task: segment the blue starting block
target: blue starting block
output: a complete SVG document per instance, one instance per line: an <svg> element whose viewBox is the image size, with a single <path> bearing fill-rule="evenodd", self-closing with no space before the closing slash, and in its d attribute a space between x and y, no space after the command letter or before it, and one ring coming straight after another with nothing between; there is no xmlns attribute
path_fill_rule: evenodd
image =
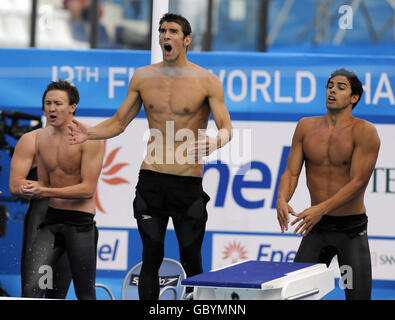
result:
<svg viewBox="0 0 395 320"><path fill-rule="evenodd" d="M294 300L298 299L315 300L321 299L325 295L334 289L334 275L332 270L328 269L325 264L299 263L265 262L263 261L247 261L214 270L184 279L181 284L185 286L194 286L193 297L194 300Z"/></svg>

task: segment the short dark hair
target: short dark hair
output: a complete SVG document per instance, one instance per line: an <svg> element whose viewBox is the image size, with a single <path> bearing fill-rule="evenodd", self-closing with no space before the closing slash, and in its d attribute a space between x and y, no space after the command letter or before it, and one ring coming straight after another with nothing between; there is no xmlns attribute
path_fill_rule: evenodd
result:
<svg viewBox="0 0 395 320"><path fill-rule="evenodd" d="M161 18L159 24L159 29L163 23L166 22L174 22L178 24L182 27L182 32L183 30L184 37L188 36L192 34L192 29L190 24L188 20L184 17L178 14L170 13L165 13Z"/></svg>
<svg viewBox="0 0 395 320"><path fill-rule="evenodd" d="M78 89L69 82L64 80L61 80L57 81L52 81L47 87L42 97L42 110L44 110L44 103L46 95L49 91L55 90L59 90L64 91L68 94L69 101L69 105L78 104L80 100ZM75 112L75 110L73 114L74 116Z"/></svg>
<svg viewBox="0 0 395 320"><path fill-rule="evenodd" d="M343 68L333 71L332 72L327 82L327 88L331 79L337 76L343 76L347 78L350 84L351 88L351 94L354 95L358 95L359 97L358 102L354 103L352 108L353 110L361 98L363 93L363 87L362 83L357 76L356 73L347 70Z"/></svg>

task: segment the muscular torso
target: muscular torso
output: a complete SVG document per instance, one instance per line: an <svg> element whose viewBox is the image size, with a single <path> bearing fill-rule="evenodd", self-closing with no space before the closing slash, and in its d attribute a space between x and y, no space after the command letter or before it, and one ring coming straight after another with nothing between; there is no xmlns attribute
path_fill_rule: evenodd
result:
<svg viewBox="0 0 395 320"><path fill-rule="evenodd" d="M49 180L48 183L51 188L59 188L79 184L81 181L81 169L82 145L70 145L66 135L61 135L53 132L53 129L50 127L45 129L41 134L37 136L37 155L43 164L48 175ZM85 212L94 213L95 209L94 199L71 199L49 198L49 206L60 209L83 211Z"/></svg>
<svg viewBox="0 0 395 320"><path fill-rule="evenodd" d="M186 143L192 141L191 136L197 139L199 129L206 129L210 113L206 90L203 82L207 80L207 72L196 65L190 64L190 66L182 69L171 70L150 66L145 71L145 76L139 79L137 88L143 101L150 129L152 138L148 141L147 156L143 162L141 168L172 174L190 176L202 176L203 165L187 157L186 150ZM163 139L156 137L160 131Z"/></svg>
<svg viewBox="0 0 395 320"><path fill-rule="evenodd" d="M311 119L307 126L303 139L303 153L305 162L307 185L309 189L312 203L312 205L318 204L330 198L341 188L351 180L350 172L354 148L354 127L357 121L356 119L349 124L339 129L329 128L324 117L316 117ZM350 215L363 213L366 211L363 200L364 196L364 189L342 206L331 212L327 215Z"/></svg>

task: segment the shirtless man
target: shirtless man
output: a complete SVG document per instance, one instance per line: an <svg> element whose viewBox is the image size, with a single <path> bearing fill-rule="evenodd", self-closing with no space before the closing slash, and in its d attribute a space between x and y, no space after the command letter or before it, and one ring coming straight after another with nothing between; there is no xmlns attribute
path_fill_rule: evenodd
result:
<svg viewBox="0 0 395 320"><path fill-rule="evenodd" d="M289 214L296 216L291 225L298 224L294 232L304 236L295 258L295 262L325 263L329 265L333 257L337 255L340 266L350 266L352 271L352 283L345 286L346 299L370 299L371 291L371 264L367 233L367 219L364 201L364 194L376 162L381 142L374 126L369 122L352 116L352 110L357 104L363 93L362 84L355 74L344 69L340 69L332 73L327 84L326 99L327 111L326 116L304 118L300 120L295 130L285 172L282 176L278 192L277 209L278 220L282 231L288 230ZM311 206L297 215L288 203L296 188L303 163L305 164L307 185L311 199Z"/></svg>
<svg viewBox="0 0 395 320"><path fill-rule="evenodd" d="M43 276L43 266L54 266L62 254L66 251L70 266L77 299L95 299L96 252L97 240L97 229L94 222L95 208L94 197L104 155L104 145L102 141L88 141L82 145L72 146L68 144L68 127L71 123L79 100L79 95L77 89L66 81L59 81L49 84L43 96L44 112L49 125L44 129L37 131L35 149L38 165L38 182L29 181L21 187L20 191L23 196L30 198L49 198L48 209L44 221L40 226L32 250L27 253L27 259L33 263L25 275L24 297L42 297L45 289L40 281Z"/></svg>
<svg viewBox="0 0 395 320"><path fill-rule="evenodd" d="M75 126L70 126L70 143L80 143L88 139L98 139L109 138L119 135L137 115L143 103L151 133L155 133L155 138L147 145L150 150L141 165L134 203L134 211L143 245L143 263L139 280L139 299L157 299L159 294L158 271L164 256L164 239L169 217L172 218L179 245L181 262L188 277L202 272L201 249L207 217L206 207L209 197L202 189L203 164L197 157L202 154L206 155L224 145L231 139L232 131L230 116L224 102L224 93L221 83L215 75L188 61L186 55L187 49L192 41L190 24L184 17L173 14L165 14L159 24L159 41L163 54L163 62L140 68L135 72L129 84L127 96L113 117L106 120L94 127L87 128L75 121ZM211 111L219 131L216 138L210 139L200 131L206 129ZM194 149L188 153L196 156L192 162L188 155L184 140L176 137L181 131L183 138L194 137ZM158 131L163 138L158 139Z"/></svg>
<svg viewBox="0 0 395 320"><path fill-rule="evenodd" d="M11 194L19 197L23 197L22 186L31 181L37 181L37 162L35 154L35 143L37 134L41 129L37 129L25 134L18 140L11 161L9 186ZM44 220L48 206L48 198L35 198L30 200L28 208L24 218L24 222L21 259L21 269L22 293L26 282L24 276L31 267L32 262L26 259L27 255L26 253L33 249L33 242L37 234L38 227ZM63 254L54 268L53 277L53 284L52 289L47 289L45 293L45 298L58 299L63 299L66 297L71 280L71 274L66 254Z"/></svg>

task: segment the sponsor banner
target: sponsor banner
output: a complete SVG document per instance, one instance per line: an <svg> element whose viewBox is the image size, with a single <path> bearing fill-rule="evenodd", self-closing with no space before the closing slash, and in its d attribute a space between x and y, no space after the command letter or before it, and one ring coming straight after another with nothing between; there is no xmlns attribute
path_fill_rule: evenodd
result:
<svg viewBox="0 0 395 320"><path fill-rule="evenodd" d="M299 118L304 115L321 114L325 105L325 87L330 73L339 68L345 68L356 72L363 83L365 92L353 114L373 118L386 122L394 122L395 110L395 56L362 56L319 54L294 54L233 52L225 53L209 52L211 53L192 52L187 55L191 61L209 70L218 76L224 87L226 104L231 112L243 114L245 119L251 119L251 115L269 117L273 116ZM95 110L115 110L122 102L126 94L129 80L137 68L149 64L150 55L149 51L68 50L33 49L0 49L0 105L7 109L15 108L21 111L27 108L35 108L40 115L42 91L51 80L64 79L72 81L79 88L81 99L79 106L81 112L86 115ZM24 94L20 95L22 89Z"/></svg>
<svg viewBox="0 0 395 320"><path fill-rule="evenodd" d="M293 262L296 253L300 243L301 237L292 237L276 235L258 235L213 233L212 246L212 269L221 268L239 262L246 260L254 260L274 262ZM385 240L369 239L372 263L372 277L376 280L395 280L395 259L394 240ZM340 272L337 256L335 256L328 268L332 269L336 278L347 277L347 273L350 269L345 268Z"/></svg>
<svg viewBox="0 0 395 320"><path fill-rule="evenodd" d="M99 236L97 250L97 270L127 270L128 266L128 239L129 231L104 230L99 229Z"/></svg>
<svg viewBox="0 0 395 320"><path fill-rule="evenodd" d="M395 239L391 239L387 240L383 239L369 239L369 244L371 253L373 278L378 279L389 280L387 279L395 280Z"/></svg>
<svg viewBox="0 0 395 320"><path fill-rule="evenodd" d="M215 152L204 160L205 168L203 179L203 187L211 198L207 206L209 215L207 230L231 231L267 233L280 232L275 207L277 189L280 177L285 167L293 132L296 126L296 122L233 121L235 137L229 144ZM146 152L147 134L147 120L138 118L120 136L107 140L103 168L98 185L96 199L97 214L96 219L98 226L113 228L133 228L137 227L133 214L132 204L140 166ZM393 125L377 124L376 126L381 139L381 148L376 167L365 193L365 202L369 219L368 232L370 236L395 237L395 230L388 212L395 200L395 155L392 147ZM299 184L290 203L296 212L301 212L311 203L305 181L304 169L299 177ZM103 120L103 118L79 117L81 121L93 125ZM214 122L210 121L208 133L214 132ZM292 232L295 227L290 227L288 233Z"/></svg>
<svg viewBox="0 0 395 320"><path fill-rule="evenodd" d="M212 242L212 268L215 269L227 266L239 262L247 260L254 260L274 262L292 262L294 258L301 239L296 237L285 237L266 235L225 234L215 233L214 232Z"/></svg>

